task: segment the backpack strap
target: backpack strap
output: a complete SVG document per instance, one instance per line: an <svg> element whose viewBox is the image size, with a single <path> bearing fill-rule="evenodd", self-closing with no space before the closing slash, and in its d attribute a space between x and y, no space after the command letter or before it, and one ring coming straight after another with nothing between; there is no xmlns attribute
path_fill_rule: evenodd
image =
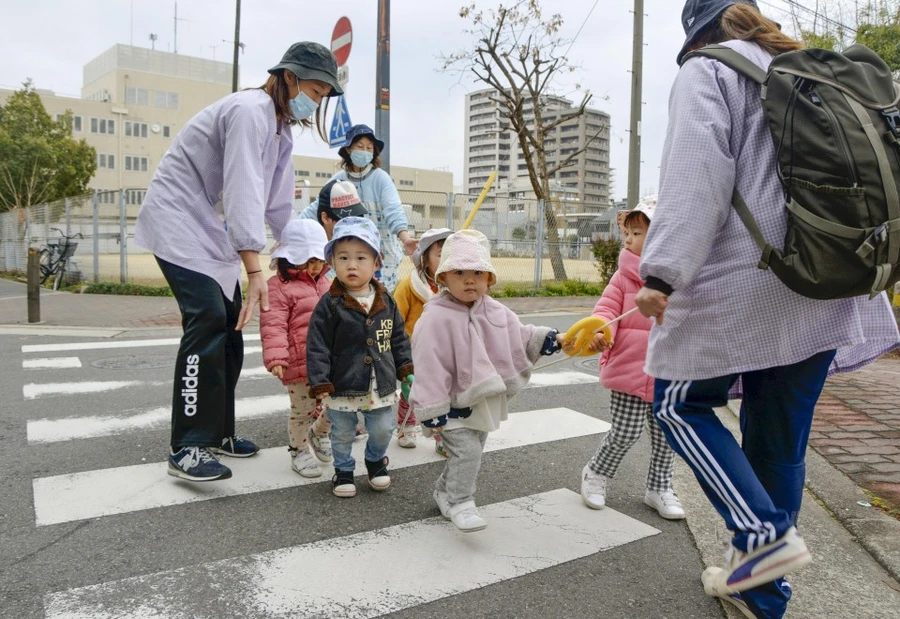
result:
<svg viewBox="0 0 900 619"><path fill-rule="evenodd" d="M751 213L746 203L735 186L732 196L732 205L741 220L762 252L761 258L758 264L758 268L765 270L769 268L769 264L772 254L775 249L773 246L767 243L757 223Z"/></svg>
<svg viewBox="0 0 900 619"><path fill-rule="evenodd" d="M694 57L704 57L716 60L727 66L745 77L761 85L766 81L767 73L753 62L736 51L726 46L717 44L713 44L704 47L700 49L689 52L683 57L682 66L687 59Z"/></svg>

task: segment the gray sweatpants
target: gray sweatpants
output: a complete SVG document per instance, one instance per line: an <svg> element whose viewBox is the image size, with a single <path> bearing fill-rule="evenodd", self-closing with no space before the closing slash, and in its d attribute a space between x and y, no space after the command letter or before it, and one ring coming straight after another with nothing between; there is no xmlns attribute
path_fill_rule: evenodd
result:
<svg viewBox="0 0 900 619"><path fill-rule="evenodd" d="M441 432L443 445L447 452L448 456L444 469L436 483L436 490L441 493L446 493L450 506L452 506L474 500L477 476L480 469L483 449L489 433L468 428L455 428Z"/></svg>

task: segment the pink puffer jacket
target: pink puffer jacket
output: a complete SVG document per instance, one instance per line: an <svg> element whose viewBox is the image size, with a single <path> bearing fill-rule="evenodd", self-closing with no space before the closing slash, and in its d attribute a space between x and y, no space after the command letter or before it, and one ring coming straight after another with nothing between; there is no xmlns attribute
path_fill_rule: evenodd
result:
<svg viewBox="0 0 900 619"><path fill-rule="evenodd" d="M633 395L652 403L654 379L643 372L643 368L647 352L652 319L643 317L640 313L636 312L611 326L614 346L600 357L600 383L608 389ZM609 321L635 307L634 297L644 284L639 275L640 257L624 248L619 257L619 267L594 308L593 314Z"/></svg>
<svg viewBox="0 0 900 619"><path fill-rule="evenodd" d="M326 275L328 267L314 280L307 272L288 271L296 278L285 282L277 274L268 279L268 289L270 310L260 313L260 333L263 351L263 362L268 371L277 364L285 367L282 380L284 385L307 381L306 345L308 328L313 311L322 295L330 289L331 282Z"/></svg>

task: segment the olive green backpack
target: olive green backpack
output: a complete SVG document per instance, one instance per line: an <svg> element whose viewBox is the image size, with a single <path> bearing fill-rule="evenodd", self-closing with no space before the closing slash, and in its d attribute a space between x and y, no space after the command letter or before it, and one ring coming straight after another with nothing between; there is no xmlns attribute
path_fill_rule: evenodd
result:
<svg viewBox="0 0 900 619"><path fill-rule="evenodd" d="M762 104L777 153L777 172L785 193L788 223L783 249L774 248L764 238L741 195L734 189L733 206L763 253L758 267L772 270L781 281L797 294L816 299L834 299L868 294L873 297L900 280L900 114L900 88L882 59L863 45L853 45L841 53L816 48L779 53L765 71L735 51L722 45L711 45L685 55L713 58L760 85Z"/></svg>

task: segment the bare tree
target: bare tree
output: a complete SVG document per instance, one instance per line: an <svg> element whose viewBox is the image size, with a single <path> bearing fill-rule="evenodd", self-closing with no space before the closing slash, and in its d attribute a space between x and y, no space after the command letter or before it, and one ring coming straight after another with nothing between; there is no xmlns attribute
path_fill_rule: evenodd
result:
<svg viewBox="0 0 900 619"><path fill-rule="evenodd" d="M473 74L476 79L494 90L493 101L499 104L502 114L517 137L535 196L544 202L543 216L546 223L547 237L554 276L557 280L567 279L560 246L555 202L551 192L550 180L561 170L576 164L580 155L607 129L605 124L574 151L552 164L548 162L545 140L558 127L583 115L592 95L586 90L579 104L562 114L555 114L547 121L545 114L554 108L553 83L556 76L576 71L563 50L566 43L559 34L564 19L558 14L545 18L538 0L513 0L512 4L486 12L476 9L474 4L463 7L458 14L471 22L472 28L467 32L475 38L472 46L452 54L439 56L444 71Z"/></svg>

